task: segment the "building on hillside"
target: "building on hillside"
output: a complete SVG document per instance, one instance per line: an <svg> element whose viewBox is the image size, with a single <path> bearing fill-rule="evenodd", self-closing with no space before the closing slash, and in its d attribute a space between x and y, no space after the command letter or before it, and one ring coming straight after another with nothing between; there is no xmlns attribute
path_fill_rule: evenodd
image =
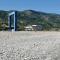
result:
<svg viewBox="0 0 60 60"><path fill-rule="evenodd" d="M43 29L42 25L29 25L25 27L25 31L39 31L43 30Z"/></svg>
<svg viewBox="0 0 60 60"><path fill-rule="evenodd" d="M33 31L33 27L30 25L26 26L25 27L25 31Z"/></svg>
<svg viewBox="0 0 60 60"><path fill-rule="evenodd" d="M43 30L43 26L41 25L32 25L34 31L39 31Z"/></svg>

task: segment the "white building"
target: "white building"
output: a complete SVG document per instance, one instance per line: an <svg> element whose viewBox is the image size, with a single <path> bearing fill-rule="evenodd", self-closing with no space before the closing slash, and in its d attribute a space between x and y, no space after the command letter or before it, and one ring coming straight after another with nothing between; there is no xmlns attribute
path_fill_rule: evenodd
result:
<svg viewBox="0 0 60 60"><path fill-rule="evenodd" d="M25 31L33 31L33 27L30 25L29 25L25 27Z"/></svg>
<svg viewBox="0 0 60 60"><path fill-rule="evenodd" d="M29 25L25 27L25 31L41 31L42 29L42 25Z"/></svg>

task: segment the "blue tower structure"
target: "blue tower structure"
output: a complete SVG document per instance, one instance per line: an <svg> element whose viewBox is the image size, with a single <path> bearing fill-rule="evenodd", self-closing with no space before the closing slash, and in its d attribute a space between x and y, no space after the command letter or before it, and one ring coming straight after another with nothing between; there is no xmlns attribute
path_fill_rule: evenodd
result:
<svg viewBox="0 0 60 60"><path fill-rule="evenodd" d="M8 18L8 22L10 32L12 30L17 31L17 11L12 11L14 12L9 13Z"/></svg>

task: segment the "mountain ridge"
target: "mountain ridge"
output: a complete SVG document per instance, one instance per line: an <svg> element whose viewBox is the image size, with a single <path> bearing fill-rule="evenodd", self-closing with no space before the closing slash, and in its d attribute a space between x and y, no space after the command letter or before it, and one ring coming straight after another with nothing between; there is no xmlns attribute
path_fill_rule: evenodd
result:
<svg viewBox="0 0 60 60"><path fill-rule="evenodd" d="M33 24L38 25L43 25L43 30L50 30L54 28L57 28L58 31L60 28L60 14L50 13L41 12L33 10L26 10L22 11L12 10L8 11L0 10L0 22L2 22L3 18L4 20L4 22L7 26L8 24L8 13L11 11L17 11L17 13L18 25L20 29L20 30L24 30L24 26L31 25L35 25ZM21 23L22 20L23 23ZM0 24L1 25L1 23ZM1 26L0 26L0 27L1 27Z"/></svg>

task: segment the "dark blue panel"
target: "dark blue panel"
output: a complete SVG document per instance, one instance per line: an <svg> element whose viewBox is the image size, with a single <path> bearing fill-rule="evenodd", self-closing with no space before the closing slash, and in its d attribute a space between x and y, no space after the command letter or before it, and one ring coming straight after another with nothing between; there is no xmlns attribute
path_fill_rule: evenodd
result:
<svg viewBox="0 0 60 60"><path fill-rule="evenodd" d="M16 11L14 12L9 13L8 19L9 23L9 28L10 30L14 29L15 32L17 29L17 12Z"/></svg>

